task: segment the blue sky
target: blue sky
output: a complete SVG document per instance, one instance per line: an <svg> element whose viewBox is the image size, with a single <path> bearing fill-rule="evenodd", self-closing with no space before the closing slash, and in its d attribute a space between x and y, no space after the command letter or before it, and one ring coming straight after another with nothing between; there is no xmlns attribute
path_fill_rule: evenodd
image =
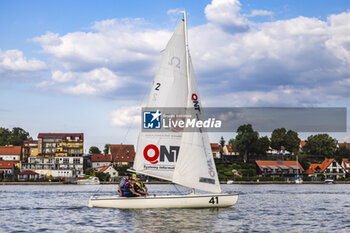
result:
<svg viewBox="0 0 350 233"><path fill-rule="evenodd" d="M39 132L84 132L86 140L85 148L96 145L102 149L105 143L136 143L139 107L145 102L159 60L160 54L180 18L178 11L184 9L188 11L190 49L204 106L237 107L306 106L329 107L349 107L350 69L350 2L345 0L324 1L268 0L160 1L26 1L10 1L2 0L0 7L0 126L11 128L17 126L24 128L35 138ZM349 133L331 134L340 141L350 140ZM218 141L220 134L211 134L211 141ZM224 134L227 140L235 134ZM300 134L304 139L309 134Z"/></svg>

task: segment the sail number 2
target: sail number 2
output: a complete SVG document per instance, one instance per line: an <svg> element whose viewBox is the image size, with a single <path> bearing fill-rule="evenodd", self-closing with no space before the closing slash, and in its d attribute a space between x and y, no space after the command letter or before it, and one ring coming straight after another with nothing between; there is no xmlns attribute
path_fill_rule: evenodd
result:
<svg viewBox="0 0 350 233"><path fill-rule="evenodd" d="M209 203L214 204L219 204L218 197L219 196L214 196L216 197L212 197L209 201Z"/></svg>

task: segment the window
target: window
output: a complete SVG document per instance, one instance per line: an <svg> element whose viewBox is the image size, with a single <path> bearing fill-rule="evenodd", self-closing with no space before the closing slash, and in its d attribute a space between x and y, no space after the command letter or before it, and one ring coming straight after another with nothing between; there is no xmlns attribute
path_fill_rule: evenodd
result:
<svg viewBox="0 0 350 233"><path fill-rule="evenodd" d="M333 167L337 167L336 162L333 162L332 165Z"/></svg>

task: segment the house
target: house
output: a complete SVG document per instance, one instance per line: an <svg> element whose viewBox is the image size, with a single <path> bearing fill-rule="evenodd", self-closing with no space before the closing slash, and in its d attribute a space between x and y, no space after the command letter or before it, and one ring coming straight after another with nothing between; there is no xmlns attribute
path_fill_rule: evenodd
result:
<svg viewBox="0 0 350 233"><path fill-rule="evenodd" d="M17 167L20 167L21 153L21 146L15 146L9 145L11 146L0 146L0 161L13 161Z"/></svg>
<svg viewBox="0 0 350 233"><path fill-rule="evenodd" d="M223 155L230 156L235 155L239 155L238 151L235 151L232 147L232 145L228 144L229 145L225 145L223 148Z"/></svg>
<svg viewBox="0 0 350 233"><path fill-rule="evenodd" d="M66 156L83 156L84 133L38 133L38 155L45 157Z"/></svg>
<svg viewBox="0 0 350 233"><path fill-rule="evenodd" d="M111 155L109 154L106 155L102 154L91 154L91 160L92 168L97 168L106 166L111 164L112 162Z"/></svg>
<svg viewBox="0 0 350 233"><path fill-rule="evenodd" d="M221 145L220 145L217 143L210 143L211 148L212 152L214 158L221 158Z"/></svg>
<svg viewBox="0 0 350 233"><path fill-rule="evenodd" d="M342 166L334 159L330 159L326 158L321 164L315 163L311 163L309 168L306 170L305 174L309 175L309 177L313 177L314 180L317 180L317 177L321 177L322 174L325 178L338 179L342 177L345 177L345 172Z"/></svg>
<svg viewBox="0 0 350 233"><path fill-rule="evenodd" d="M20 172L18 175L18 181L29 181L33 180L34 181L38 179L39 178L39 174L33 171L29 170L27 170Z"/></svg>
<svg viewBox="0 0 350 233"><path fill-rule="evenodd" d="M344 147L347 149L350 149L350 143L345 142L343 143L337 143L337 148Z"/></svg>
<svg viewBox="0 0 350 233"><path fill-rule="evenodd" d="M301 140L300 143L299 148L299 152L302 152L303 151L303 147L306 145L306 141L305 140Z"/></svg>
<svg viewBox="0 0 350 233"><path fill-rule="evenodd" d="M22 163L21 171L29 170L33 170L37 173L42 176L65 177L72 177L83 174L84 166L84 158L81 156L57 156L53 157L33 156L28 158L28 163Z"/></svg>
<svg viewBox="0 0 350 233"><path fill-rule="evenodd" d="M112 165L109 165L105 166L98 168L94 169L98 172L108 173L112 179L116 179L114 178L118 177L118 172Z"/></svg>
<svg viewBox="0 0 350 233"><path fill-rule="evenodd" d="M346 173L347 178L349 175L350 177L350 162L348 158L343 158L342 160L342 164L341 164L343 168Z"/></svg>
<svg viewBox="0 0 350 233"><path fill-rule="evenodd" d="M304 170L300 163L296 161L256 161L258 173L264 176L277 176L294 177L298 174L303 174Z"/></svg>
<svg viewBox="0 0 350 233"><path fill-rule="evenodd" d="M266 152L267 154L272 155L288 155L292 154L290 152L286 150L284 146L281 146L280 150L273 149L273 148L269 146L268 150Z"/></svg>
<svg viewBox="0 0 350 233"><path fill-rule="evenodd" d="M15 162L13 161L9 161L3 160L1 161L0 162L0 177L1 179L5 178L9 178L14 176L14 170Z"/></svg>
<svg viewBox="0 0 350 233"><path fill-rule="evenodd" d="M118 166L132 166L134 161L135 155L136 154L135 151L134 145L115 144L111 144L109 147L109 153L112 157L112 163L117 165Z"/></svg>
<svg viewBox="0 0 350 233"><path fill-rule="evenodd" d="M22 151L22 156L23 154L22 162L28 162L28 157L34 156L38 156L38 140L26 140L23 142Z"/></svg>

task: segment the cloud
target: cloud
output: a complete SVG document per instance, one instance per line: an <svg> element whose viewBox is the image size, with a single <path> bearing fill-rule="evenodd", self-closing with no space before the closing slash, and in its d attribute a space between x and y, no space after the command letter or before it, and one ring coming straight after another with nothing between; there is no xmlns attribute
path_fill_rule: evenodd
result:
<svg viewBox="0 0 350 233"><path fill-rule="evenodd" d="M248 15L246 16L249 17L264 16L272 16L274 13L272 11L262 10L252 10L252 12Z"/></svg>
<svg viewBox="0 0 350 233"><path fill-rule="evenodd" d="M121 127L125 127L132 126L134 127L141 124L141 106L133 106L129 107L126 107L120 108L110 113L111 119L111 124L112 126Z"/></svg>
<svg viewBox="0 0 350 233"><path fill-rule="evenodd" d="M204 10L208 22L189 29L189 41L191 54L197 76L200 91L208 104L212 106L310 106L327 105L335 102L349 103L350 69L350 38L348 34L350 27L350 13L346 12L329 16L326 20L301 16L290 19L256 23L249 17L273 15L270 11L255 9L248 15L242 14L241 3L237 0L213 0ZM54 64L51 79L39 84L60 90L66 93L91 95L110 94L117 98L139 99L151 83L161 56L160 52L165 46L172 32L160 29L153 29L151 24L142 19L111 19L95 22L87 32L78 31L61 35L50 32L32 39L42 47L42 51L50 56ZM177 13L180 9L170 9L167 14ZM105 79L97 78L102 73Z"/></svg>
<svg viewBox="0 0 350 233"><path fill-rule="evenodd" d="M52 72L52 79L38 84L38 87L45 87L49 89L53 87L59 88L61 92L76 95L104 95L109 92L123 85L123 80L107 68L100 68L87 72L68 72L56 71Z"/></svg>
<svg viewBox="0 0 350 233"><path fill-rule="evenodd" d="M45 63L39 60L34 58L30 59L28 59L24 56L22 51L16 50L7 50L3 52L0 49L0 73L2 77L9 77L7 78L16 77L25 77L27 74L29 77L31 72L32 73L45 70L47 67Z"/></svg>
<svg viewBox="0 0 350 233"><path fill-rule="evenodd" d="M210 21L222 27L225 31L232 32L240 32L245 31L249 29L249 22L246 17L240 14L241 7L241 3L237 0L213 0L210 4L206 6L205 11L206 18Z"/></svg>

